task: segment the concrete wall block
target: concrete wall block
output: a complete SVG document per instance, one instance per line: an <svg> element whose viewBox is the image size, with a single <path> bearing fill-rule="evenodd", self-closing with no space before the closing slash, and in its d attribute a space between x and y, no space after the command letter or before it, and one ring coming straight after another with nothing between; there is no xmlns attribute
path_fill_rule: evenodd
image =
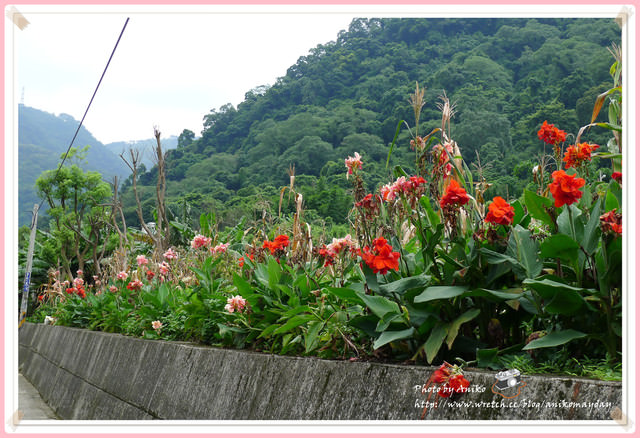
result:
<svg viewBox="0 0 640 438"><path fill-rule="evenodd" d="M408 366L289 357L242 351L220 349L184 343L145 340L113 334L61 327L27 324L20 331L19 362L23 373L34 385L61 418L87 419L264 420L419 420L423 413L428 420L611 420L611 411L621 406L622 386L620 382L604 382L577 378L541 376L523 376L521 386L502 391L495 391L495 372L465 369L465 376L475 390L446 400L433 394L429 401L439 403L424 410L427 395L420 391L435 367ZM520 406L506 406L515 401Z"/></svg>

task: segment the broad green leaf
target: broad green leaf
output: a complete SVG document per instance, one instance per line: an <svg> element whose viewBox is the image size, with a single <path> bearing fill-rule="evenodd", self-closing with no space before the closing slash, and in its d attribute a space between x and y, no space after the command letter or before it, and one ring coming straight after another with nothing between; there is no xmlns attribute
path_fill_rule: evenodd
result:
<svg viewBox="0 0 640 438"><path fill-rule="evenodd" d="M557 346L565 344L573 340L582 338L587 336L587 334L571 329L566 329L568 330L554 331L540 338L533 340L523 347L523 350L530 350L540 348L544 348Z"/></svg>
<svg viewBox="0 0 640 438"><path fill-rule="evenodd" d="M577 259L580 246L570 236L563 234L554 234L543 241L540 247L542 257L549 258L557 258L571 262L573 262Z"/></svg>
<svg viewBox="0 0 640 438"><path fill-rule="evenodd" d="M423 292L419 295L414 298L414 303L419 303L426 302L439 299L448 299L456 297L462 294L468 290L468 286L433 286L428 288Z"/></svg>
<svg viewBox="0 0 640 438"><path fill-rule="evenodd" d="M368 295L359 292L355 292L362 300L367 306L378 318L383 319L386 314L389 313L401 314L400 310L397 304L382 296Z"/></svg>
<svg viewBox="0 0 640 438"><path fill-rule="evenodd" d="M581 242L584 231L584 224L582 220L582 211L574 204L563 208L561 213L557 219L558 229L559 233L573 237L573 233L571 223L571 218L573 218L573 225L575 233L575 238L577 242ZM569 211L571 211L571 216L569 215Z"/></svg>
<svg viewBox="0 0 640 438"><path fill-rule="evenodd" d="M622 130L621 126L616 124L606 122L602 122L600 123L596 123L596 125L602 128L613 130L621 132Z"/></svg>
<svg viewBox="0 0 640 438"><path fill-rule="evenodd" d="M254 271L255 277L255 278L260 284L266 288L269 288L269 277L266 265L265 265L261 263L257 264Z"/></svg>
<svg viewBox="0 0 640 438"><path fill-rule="evenodd" d="M270 335L277 329L282 325L280 324L272 324L264 329L261 333L259 337L259 338L266 337Z"/></svg>
<svg viewBox="0 0 640 438"><path fill-rule="evenodd" d="M386 331L379 336L376 340L373 345L374 350L379 348L391 342L395 341L409 338L413 336L415 332L415 328L411 327L411 328L399 331Z"/></svg>
<svg viewBox="0 0 640 438"><path fill-rule="evenodd" d="M517 200L510 204L514 209L513 225L520 224L524 227L528 225L527 215L520 201ZM524 224L523 222L524 219Z"/></svg>
<svg viewBox="0 0 640 438"><path fill-rule="evenodd" d="M279 334L284 333L292 329L300 326L306 323L315 319L314 315L304 314L302 315L298 315L291 318L283 325L282 325L277 329L272 334Z"/></svg>
<svg viewBox="0 0 640 438"><path fill-rule="evenodd" d="M454 341L458 334L461 325L472 320L480 314L480 309L470 309L458 317L448 325L447 329L447 333L446 342L450 351Z"/></svg>
<svg viewBox="0 0 640 438"><path fill-rule="evenodd" d="M245 279L234 272L233 277L233 283L236 287L240 295L244 296L248 295L253 294L253 289L251 286Z"/></svg>
<svg viewBox="0 0 640 438"><path fill-rule="evenodd" d="M507 254L517 259L524 269L527 278L535 278L541 271L543 266L542 262L538 257L538 249L537 244L531 237L531 233L517 224L513 229L509 240Z"/></svg>
<svg viewBox="0 0 640 438"><path fill-rule="evenodd" d="M371 291L376 292L380 291L379 285L377 280L377 276L369 266L363 263L361 269L365 277L366 284Z"/></svg>
<svg viewBox="0 0 640 438"><path fill-rule="evenodd" d="M610 211L615 208L619 209L622 204L622 189L619 183L612 179L609 184L605 204L605 211Z"/></svg>
<svg viewBox="0 0 640 438"><path fill-rule="evenodd" d="M402 315L393 313L387 313L378 323L376 327L376 332L384 332L388 328L390 324L395 323L404 323L405 321Z"/></svg>
<svg viewBox="0 0 640 438"><path fill-rule="evenodd" d="M601 207L602 199L598 198L590 214L590 217L585 229L582 242L582 246L585 252L590 255L593 255L598 246L601 234L599 218L601 214Z"/></svg>
<svg viewBox="0 0 640 438"><path fill-rule="evenodd" d="M328 287L323 289L324 291L341 299L349 302L356 303L361 305L365 305L364 301L358 296L355 290L348 288L340 288Z"/></svg>
<svg viewBox="0 0 640 438"><path fill-rule="evenodd" d="M291 309L282 314L282 318L286 318L287 319L294 316L304 312L312 313L312 309L309 306L305 305L301 305Z"/></svg>
<svg viewBox="0 0 640 438"><path fill-rule="evenodd" d="M560 314L571 315L578 311L584 303L584 299L581 292L588 292L597 293L597 291L584 289L575 287L554 281L549 279L537 280L525 279L522 284L528 286L535 290L545 301L544 311L551 314Z"/></svg>
<svg viewBox="0 0 640 438"><path fill-rule="evenodd" d="M235 333L243 333L247 330L237 327L233 327L229 326L219 323L217 323L219 330L220 335L224 337L225 335Z"/></svg>
<svg viewBox="0 0 640 438"><path fill-rule="evenodd" d="M380 320L374 315L363 315L361 316L356 316L350 320L349 325L358 329L365 333L368 337L374 338L379 335L375 330L377 324Z"/></svg>
<svg viewBox="0 0 640 438"><path fill-rule="evenodd" d="M464 293L462 297L477 297L494 298L498 301L514 300L520 298L524 293L523 288L515 288L502 290L498 291L494 290L480 288Z"/></svg>
<svg viewBox="0 0 640 438"><path fill-rule="evenodd" d="M432 206L429 196L422 196L420 199L420 203L422 207L423 207L427 214L427 220L428 218L430 228L435 229L440 222L440 217L436 211L435 212Z"/></svg>
<svg viewBox="0 0 640 438"><path fill-rule="evenodd" d="M487 263L492 264L499 264L507 262L513 265L520 265L520 263L514 258L508 255L500 253L490 250L486 248L480 248L479 251L482 255L483 253L486 257Z"/></svg>
<svg viewBox="0 0 640 438"><path fill-rule="evenodd" d="M392 293L400 295L411 289L427 287L426 286L430 283L431 277L424 274L415 276L402 278L402 279L389 283L380 286L380 291L388 293Z"/></svg>
<svg viewBox="0 0 640 438"><path fill-rule="evenodd" d="M309 324L309 328L304 338L305 344L305 351L307 354L316 349L318 345L319 334L324 325L323 321L316 321Z"/></svg>
<svg viewBox="0 0 640 438"><path fill-rule="evenodd" d="M164 306L166 303L167 298L169 294L169 290L166 283L162 283L158 290L158 295L157 295L160 306Z"/></svg>
<svg viewBox="0 0 640 438"><path fill-rule="evenodd" d="M282 272L282 268L275 258L269 257L267 266L268 272L268 278L269 286L273 289L280 281L281 276Z"/></svg>
<svg viewBox="0 0 640 438"><path fill-rule="evenodd" d="M445 325L440 323L435 326L431 332L429 337L425 343L423 347L425 351L428 364L431 364L441 347L447 334L447 331Z"/></svg>
<svg viewBox="0 0 640 438"><path fill-rule="evenodd" d="M534 218L540 220L553 228L555 225L551 217L545 208L553 208L553 201L548 198L540 196L535 193L525 189L524 192L524 199L529 215Z"/></svg>
<svg viewBox="0 0 640 438"><path fill-rule="evenodd" d="M501 369L502 367L498 360L498 348L494 348L490 349L476 349L476 358L478 367L482 368Z"/></svg>

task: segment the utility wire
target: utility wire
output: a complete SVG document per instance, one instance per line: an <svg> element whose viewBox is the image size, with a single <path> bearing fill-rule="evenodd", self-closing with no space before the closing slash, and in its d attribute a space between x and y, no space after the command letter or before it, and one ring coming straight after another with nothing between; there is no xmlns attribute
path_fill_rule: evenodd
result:
<svg viewBox="0 0 640 438"><path fill-rule="evenodd" d="M56 171L53 181L56 180L60 170L65 161L72 146L83 124L85 118L100 86L103 79L113 57L123 34L129 21L129 18L127 18L122 29L111 54L105 67L98 83L95 89L88 105L81 120L69 145ZM43 198L40 203L41 208L45 200Z"/></svg>

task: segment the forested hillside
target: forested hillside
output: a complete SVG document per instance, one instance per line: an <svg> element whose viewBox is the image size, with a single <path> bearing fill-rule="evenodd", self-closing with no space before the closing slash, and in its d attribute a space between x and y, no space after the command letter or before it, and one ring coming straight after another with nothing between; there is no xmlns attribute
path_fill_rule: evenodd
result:
<svg viewBox="0 0 640 438"><path fill-rule="evenodd" d="M61 156L67 149L80 122L66 114L56 115L20 104L18 115L18 130L19 155L18 159L19 215L19 225L26 225L30 223L32 210L35 203L39 203L41 199L36 196L35 181L44 171L57 168ZM129 174L129 170L121 159L96 139L86 128L82 127L73 145L80 149L89 146L85 159L76 163L83 169L100 172L105 179L110 180L115 174L122 178ZM44 214L45 210L39 213Z"/></svg>
<svg viewBox="0 0 640 438"><path fill-rule="evenodd" d="M443 92L456 105L451 132L468 164L478 172L477 156L485 177L494 183L492 190L517 196L529 181L534 161L543 146L535 135L544 119L575 135L580 126L588 124L597 94L612 87L608 71L613 59L606 48L620 40L619 29L612 19L561 18L440 19L357 19L333 41L313 48L271 86L260 86L246 93L245 100L236 107L228 104L205 115L201 138L195 140L193 135L183 135L180 146L167 154L167 192L170 209L175 213L190 210L194 219L199 212L215 211L223 225L234 225L241 216L258 217L268 206L277 213L280 188L289 184L288 170L295 165L296 188L304 194L306 221L342 224L352 203L343 160L357 151L363 156L365 179L372 186L387 178L392 165L411 163L415 156L409 147L409 133L402 129L388 169L384 166L399 120L413 121L413 111L408 100L417 83L426 90L419 135L424 135L441 124L441 113L437 106ZM151 208L157 170L153 168L139 179L146 219L153 220ZM128 224L136 224L133 195L125 188L123 197ZM608 134L595 130L584 135L583 140L605 145Z"/></svg>

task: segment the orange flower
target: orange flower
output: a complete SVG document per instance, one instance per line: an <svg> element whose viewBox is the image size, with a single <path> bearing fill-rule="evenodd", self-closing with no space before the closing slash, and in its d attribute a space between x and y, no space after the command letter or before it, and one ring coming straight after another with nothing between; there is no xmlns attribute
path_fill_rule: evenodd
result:
<svg viewBox="0 0 640 438"><path fill-rule="evenodd" d="M552 172L553 183L549 184L549 189L555 200L555 206L560 207L564 205L571 205L580 199L583 193L579 189L585 185L585 180L581 178L576 178L576 175L568 175L562 170Z"/></svg>
<svg viewBox="0 0 640 438"><path fill-rule="evenodd" d="M269 241L265 240L263 244L263 248L268 248L271 254L274 255L278 251L283 251L285 247L289 246L290 242L288 236L284 235L279 235L273 241Z"/></svg>
<svg viewBox="0 0 640 438"><path fill-rule="evenodd" d="M489 206L489 211L485 219L485 222L493 223L497 225L510 225L513 221L515 214L514 208L501 197L498 196L493 198L493 202Z"/></svg>
<svg viewBox="0 0 640 438"><path fill-rule="evenodd" d="M397 251L396 253L383 237L378 237L373 242L374 248L370 249L367 245L358 253L375 274L379 272L384 275L391 269L398 271L399 267L399 259L400 255Z"/></svg>
<svg viewBox="0 0 640 438"><path fill-rule="evenodd" d="M539 139L550 145L557 145L557 144L565 141L566 137L566 132L557 128L552 124L548 124L545 119L538 133Z"/></svg>
<svg viewBox="0 0 640 438"><path fill-rule="evenodd" d="M466 204L470 198L465 189L461 187L456 180L452 180L446 188L445 193L442 197L440 201L440 205L443 209L447 206L460 206Z"/></svg>
<svg viewBox="0 0 640 438"><path fill-rule="evenodd" d="M591 154L595 149L599 148L599 145L591 145L587 143L580 143L578 144L569 146L565 152L565 156L563 160L566 164L565 163L565 168L576 167L582 165L586 161L591 161Z"/></svg>

